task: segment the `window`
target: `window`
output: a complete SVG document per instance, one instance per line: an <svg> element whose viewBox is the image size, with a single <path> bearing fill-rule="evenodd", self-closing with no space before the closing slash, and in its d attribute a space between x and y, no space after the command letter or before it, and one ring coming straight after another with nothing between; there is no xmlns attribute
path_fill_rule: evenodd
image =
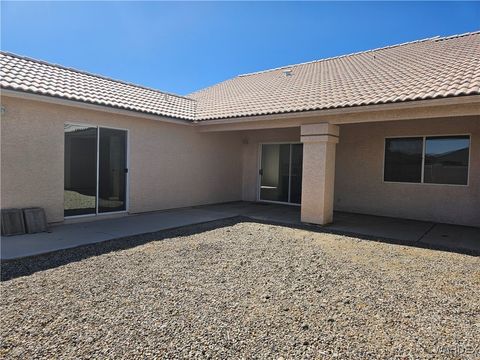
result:
<svg viewBox="0 0 480 360"><path fill-rule="evenodd" d="M65 137L64 160L64 216L92 215L126 210L127 160L127 134L126 130L68 124L64 124Z"/></svg>
<svg viewBox="0 0 480 360"><path fill-rule="evenodd" d="M425 145L424 183L449 184L457 184L466 185L468 176L469 140L469 136L457 136L453 137L427 137Z"/></svg>
<svg viewBox="0 0 480 360"><path fill-rule="evenodd" d="M303 144L262 144L261 149L260 189L259 195L259 199L263 201L271 201L297 204L301 204L301 199Z"/></svg>
<svg viewBox="0 0 480 360"><path fill-rule="evenodd" d="M397 182L443 184L468 185L468 169L470 140L469 136L430 136L428 137L389 138L385 140L385 150L384 181Z"/></svg>
<svg viewBox="0 0 480 360"><path fill-rule="evenodd" d="M384 179L385 181L408 182L421 182L422 153L423 149L423 138L400 138L396 139L386 139L385 152L385 170Z"/></svg>

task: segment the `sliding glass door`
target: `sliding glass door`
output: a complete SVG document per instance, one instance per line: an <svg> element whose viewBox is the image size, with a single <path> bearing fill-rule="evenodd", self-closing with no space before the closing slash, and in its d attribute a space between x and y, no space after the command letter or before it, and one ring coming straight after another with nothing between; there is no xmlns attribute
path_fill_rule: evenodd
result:
<svg viewBox="0 0 480 360"><path fill-rule="evenodd" d="M302 181L303 161L303 144L291 144L291 160L290 183L290 202L296 204L301 204Z"/></svg>
<svg viewBox="0 0 480 360"><path fill-rule="evenodd" d="M261 148L260 188L260 200L265 201L299 204L301 203L302 163L303 161L303 144L263 144Z"/></svg>
<svg viewBox="0 0 480 360"><path fill-rule="evenodd" d="M65 216L96 214L97 155L97 128L67 124L65 126L65 146L64 179L64 210Z"/></svg>
<svg viewBox="0 0 480 360"><path fill-rule="evenodd" d="M113 129L100 128L99 157L98 210L101 213L107 212L122 211L126 209L126 177L127 173L126 152L126 131Z"/></svg>
<svg viewBox="0 0 480 360"><path fill-rule="evenodd" d="M66 217L71 216L86 215L122 211L126 210L127 168L127 132L123 130L69 124L65 124L65 152L64 175L64 213Z"/></svg>

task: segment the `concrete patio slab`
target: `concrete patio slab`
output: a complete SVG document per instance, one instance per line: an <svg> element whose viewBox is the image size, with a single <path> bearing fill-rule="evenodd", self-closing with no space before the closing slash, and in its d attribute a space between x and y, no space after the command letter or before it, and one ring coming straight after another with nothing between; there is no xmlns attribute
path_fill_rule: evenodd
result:
<svg viewBox="0 0 480 360"><path fill-rule="evenodd" d="M480 228L462 226L458 226L446 224L436 224L420 241L421 243L455 249L468 250L474 250L480 253Z"/></svg>
<svg viewBox="0 0 480 360"><path fill-rule="evenodd" d="M434 224L430 222L419 221L395 218L368 215L340 212L334 212L334 223L325 227L332 230L358 234L397 240L405 242L416 242L426 233L431 229Z"/></svg>
<svg viewBox="0 0 480 360"><path fill-rule="evenodd" d="M188 208L144 214L127 216L118 218L76 223L56 225L51 227L51 232L47 233L28 234L1 238L1 259L4 260L41 254L63 249L110 240L123 237L147 233L189 225L227 218L232 214L199 209Z"/></svg>
<svg viewBox="0 0 480 360"><path fill-rule="evenodd" d="M300 220L300 207L275 204L242 202L209 205L113 218L52 226L50 233L31 234L9 237L1 237L1 259L5 260L29 256L130 236L154 232L168 229L238 216L244 216L256 220L298 226L303 226ZM480 228L475 228L377 216L339 212L335 212L333 224L323 227L318 227L319 231L331 231L396 240L414 245L433 246L469 251L480 253Z"/></svg>
<svg viewBox="0 0 480 360"><path fill-rule="evenodd" d="M206 207L210 210L217 211L234 216L246 216L256 220L267 221L271 221L289 224L301 224L300 217L300 206L294 206L269 203L256 203L240 202L242 203L223 204L210 206Z"/></svg>

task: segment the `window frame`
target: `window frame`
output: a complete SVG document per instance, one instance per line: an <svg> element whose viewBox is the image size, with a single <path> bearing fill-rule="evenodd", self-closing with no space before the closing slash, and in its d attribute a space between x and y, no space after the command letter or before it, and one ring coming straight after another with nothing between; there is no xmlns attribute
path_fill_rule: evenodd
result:
<svg viewBox="0 0 480 360"><path fill-rule="evenodd" d="M416 135L387 136L383 137L383 150L382 173L382 183L387 184L400 184L423 185L446 186L463 187L469 187L470 180L471 154L471 150L472 138L471 133L450 133L448 134L438 134ZM457 137L460 136L468 136L469 142L469 149L467 167L467 184L451 184L429 183L424 182L425 155L426 145L426 138L445 137ZM422 181L418 182L385 181L385 171L386 149L386 139L401 139L403 138L422 138L423 143L422 146L422 157L421 180Z"/></svg>
<svg viewBox="0 0 480 360"><path fill-rule="evenodd" d="M64 221L73 220L79 218L84 218L93 217L91 218L113 215L113 216L127 214L130 212L130 129L126 128L101 125L97 123L93 123L69 121L65 121L63 124L64 128L66 124L72 125L96 128L97 140L97 150L96 159L97 163L96 176L96 202L95 213L78 215L64 216ZM99 180L99 153L100 129L102 128L125 131L126 133L126 167L129 171L126 173L125 210L108 212L102 213L98 211L98 192L99 188L98 184ZM65 150L63 147L63 157L65 157ZM65 133L62 134L65 138ZM64 185L65 185L65 181L63 181Z"/></svg>

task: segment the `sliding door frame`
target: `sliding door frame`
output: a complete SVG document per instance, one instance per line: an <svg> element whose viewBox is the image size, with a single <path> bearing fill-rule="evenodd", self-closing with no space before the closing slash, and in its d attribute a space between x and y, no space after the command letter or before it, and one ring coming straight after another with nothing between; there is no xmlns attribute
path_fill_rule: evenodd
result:
<svg viewBox="0 0 480 360"><path fill-rule="evenodd" d="M299 141L295 142L295 141L291 142L285 141L287 142L263 142L259 143L258 149L257 166L257 185L256 198L258 202L278 204L288 205L295 206L301 206L301 203L294 203L290 202L291 196L291 178L292 156L292 145L299 144L304 144ZM277 201L269 200L265 200L261 199L261 178L260 171L262 168L262 159L263 145L284 145L286 144L290 145L289 154L289 173L288 196L288 202ZM303 162L303 156L302 159Z"/></svg>
<svg viewBox="0 0 480 360"><path fill-rule="evenodd" d="M71 219L88 217L105 216L117 214L123 214L128 213L130 202L130 189L129 185L130 175L130 155L129 157L130 142L129 129L123 128L84 123L65 122L64 125L66 124L89 127L96 129L97 142L96 147L96 186L95 213L91 214L87 214L67 216L64 215L64 219ZM101 128L125 131L126 135L125 149L126 163L126 167L127 171L125 181L125 210L101 213L98 211L99 199L99 174L100 138L100 134ZM64 189L65 187L65 179L64 181ZM65 148L64 150L64 157L65 155ZM64 173L65 175L65 168Z"/></svg>

